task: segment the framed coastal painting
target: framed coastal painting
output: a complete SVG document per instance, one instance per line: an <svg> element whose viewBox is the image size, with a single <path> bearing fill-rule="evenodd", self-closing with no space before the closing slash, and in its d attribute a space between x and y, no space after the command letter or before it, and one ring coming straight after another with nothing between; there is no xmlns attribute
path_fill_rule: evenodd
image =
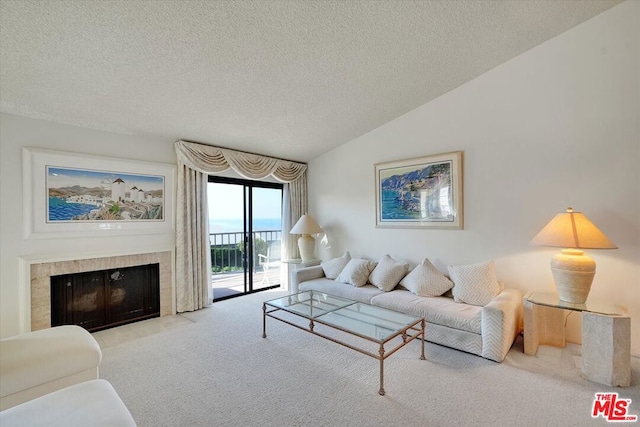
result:
<svg viewBox="0 0 640 427"><path fill-rule="evenodd" d="M455 229L463 229L462 151L447 153L375 164L376 227Z"/></svg>
<svg viewBox="0 0 640 427"><path fill-rule="evenodd" d="M171 165L32 148L23 148L23 182L24 236L28 238L49 238L135 234L170 233L173 229L173 203L175 166Z"/></svg>

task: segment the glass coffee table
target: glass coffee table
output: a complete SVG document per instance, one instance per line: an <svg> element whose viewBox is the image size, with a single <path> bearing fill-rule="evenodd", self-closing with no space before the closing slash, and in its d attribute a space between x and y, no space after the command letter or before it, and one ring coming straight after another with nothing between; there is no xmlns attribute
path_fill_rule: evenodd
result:
<svg viewBox="0 0 640 427"><path fill-rule="evenodd" d="M379 360L380 364L380 385L379 394L384 396L384 360L416 338L421 338L421 360L425 360L424 347L425 319L412 316L391 310L315 291L306 291L263 302L263 338L266 338L266 318L269 317L314 334ZM347 343L335 337L316 330L316 324L336 330L379 345L379 349L377 354L352 344ZM283 317L281 311L309 320L308 328ZM385 350L385 346L399 336L398 343L391 343L392 347Z"/></svg>

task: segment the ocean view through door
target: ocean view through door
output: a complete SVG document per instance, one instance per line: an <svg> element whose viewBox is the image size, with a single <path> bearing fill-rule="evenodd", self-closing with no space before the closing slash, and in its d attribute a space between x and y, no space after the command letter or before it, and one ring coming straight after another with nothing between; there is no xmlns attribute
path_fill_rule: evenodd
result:
<svg viewBox="0 0 640 427"><path fill-rule="evenodd" d="M213 296L214 301L272 288L280 287L281 256L282 204L282 184L210 176L208 186L209 242L210 242Z"/></svg>

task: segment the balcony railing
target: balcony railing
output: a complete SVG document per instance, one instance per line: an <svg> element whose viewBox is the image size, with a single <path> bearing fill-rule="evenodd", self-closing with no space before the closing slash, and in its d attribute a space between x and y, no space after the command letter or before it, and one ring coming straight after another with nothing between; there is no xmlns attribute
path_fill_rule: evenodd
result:
<svg viewBox="0 0 640 427"><path fill-rule="evenodd" d="M211 251L212 273L216 274L243 270L244 232L211 233L209 236ZM281 239L281 230L266 230L252 232L252 238L254 250L253 263L254 268L259 267L259 254L266 255L268 246L273 242Z"/></svg>

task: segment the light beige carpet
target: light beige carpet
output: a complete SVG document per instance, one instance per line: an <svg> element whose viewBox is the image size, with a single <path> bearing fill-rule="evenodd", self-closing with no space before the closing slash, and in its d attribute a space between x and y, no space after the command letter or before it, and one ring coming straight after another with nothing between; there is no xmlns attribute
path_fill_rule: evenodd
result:
<svg viewBox="0 0 640 427"><path fill-rule="evenodd" d="M183 321L169 322L172 327L162 327L146 335L105 346L99 375L112 383L140 426L533 426L567 426L608 425L603 418L592 419L591 414L595 392L614 392L632 401L629 413L640 415L640 360L633 358L632 388L614 388L590 382L580 377L580 346L570 345L564 349L542 346L536 358L524 355L520 336L502 364L427 342L426 361L419 360L420 344L415 341L385 361L385 396L378 395L379 361L271 319L267 319L267 339L262 338L262 301L280 296L283 292L270 291L219 302L204 310L179 316ZM157 318L148 322L168 322Z"/></svg>

